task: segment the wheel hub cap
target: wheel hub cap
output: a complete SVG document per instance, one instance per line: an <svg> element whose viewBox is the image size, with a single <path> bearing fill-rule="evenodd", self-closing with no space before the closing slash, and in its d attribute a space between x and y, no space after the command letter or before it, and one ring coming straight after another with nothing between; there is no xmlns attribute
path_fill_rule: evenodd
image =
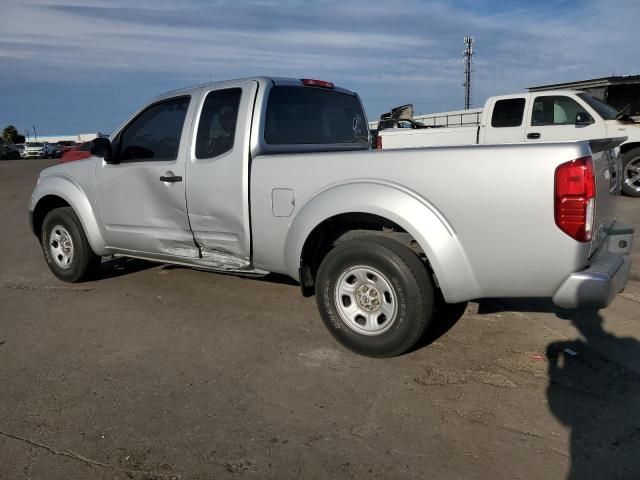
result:
<svg viewBox="0 0 640 480"><path fill-rule="evenodd" d="M67 269L71 267L74 251L71 236L64 226L58 225L51 230L49 238L49 249L52 259L57 266L63 269Z"/></svg>
<svg viewBox="0 0 640 480"><path fill-rule="evenodd" d="M357 288L356 295L356 299L359 306L363 309L369 312L374 312L380 309L380 292L373 286L364 284Z"/></svg>
<svg viewBox="0 0 640 480"><path fill-rule="evenodd" d="M335 289L335 301L338 313L347 326L358 333L371 336L382 334L392 326L395 321L398 308L397 296L388 279L378 270L368 266L353 266L346 269L338 278Z"/></svg>

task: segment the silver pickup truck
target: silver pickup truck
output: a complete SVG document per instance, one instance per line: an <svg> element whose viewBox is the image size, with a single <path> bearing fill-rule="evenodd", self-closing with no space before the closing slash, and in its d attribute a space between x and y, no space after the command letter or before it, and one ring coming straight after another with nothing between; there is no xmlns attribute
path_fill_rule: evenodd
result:
<svg viewBox="0 0 640 480"><path fill-rule="evenodd" d="M405 352L417 342L432 319L437 298L451 303L486 297L551 297L559 307L605 307L624 287L628 276L633 229L616 221L613 194L620 192L618 141L450 147L371 151L366 119L358 95L327 82L307 79L255 78L202 85L161 95L138 110L109 139L99 138L92 143L92 157L47 168L41 173L30 202L30 221L51 271L60 279L76 283L96 273L103 255L125 256L243 275L286 274L300 283L304 294L315 294L322 319L336 339L353 351L372 356L393 356Z"/></svg>

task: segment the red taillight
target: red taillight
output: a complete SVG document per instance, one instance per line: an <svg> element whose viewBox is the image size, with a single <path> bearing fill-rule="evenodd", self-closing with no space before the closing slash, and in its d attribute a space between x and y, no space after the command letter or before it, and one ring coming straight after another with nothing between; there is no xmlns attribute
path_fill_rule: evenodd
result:
<svg viewBox="0 0 640 480"><path fill-rule="evenodd" d="M591 240L595 205L595 180L593 168L593 162L591 157L585 157L562 164L555 171L555 222L561 230L576 240L582 242L587 242Z"/></svg>
<svg viewBox="0 0 640 480"><path fill-rule="evenodd" d="M333 89L335 85L331 82L321 80L309 79L301 79L301 82L306 86L311 86L316 87Z"/></svg>
<svg viewBox="0 0 640 480"><path fill-rule="evenodd" d="M375 144L375 148L378 149L382 149L382 137L379 136L379 134L376 138Z"/></svg>

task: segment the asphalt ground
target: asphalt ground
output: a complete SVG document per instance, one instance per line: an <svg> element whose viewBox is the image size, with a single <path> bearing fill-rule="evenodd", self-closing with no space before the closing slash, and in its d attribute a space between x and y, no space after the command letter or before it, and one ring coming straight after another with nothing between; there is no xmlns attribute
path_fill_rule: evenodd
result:
<svg viewBox="0 0 640 480"><path fill-rule="evenodd" d="M419 349L398 358L377 360L354 355L337 344L323 327L313 298L301 298L298 287L282 278L247 279L124 259L104 261L98 281L68 285L53 278L28 227L27 206L38 172L55 161L0 161L0 479L219 479L232 478L279 479L369 478L392 479L640 479L640 382L632 363L640 337L639 243L629 289L609 309L599 312L560 312L544 302L491 300L452 308L434 322ZM640 199L620 198L621 214L640 227Z"/></svg>

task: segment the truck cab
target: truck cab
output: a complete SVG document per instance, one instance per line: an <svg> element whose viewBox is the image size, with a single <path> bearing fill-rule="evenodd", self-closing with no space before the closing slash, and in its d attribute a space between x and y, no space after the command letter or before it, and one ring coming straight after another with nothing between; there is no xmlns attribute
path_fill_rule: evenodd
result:
<svg viewBox="0 0 640 480"><path fill-rule="evenodd" d="M573 90L557 90L496 96L487 99L478 124L434 129L429 128L407 132L403 131L382 131L379 135L381 148L400 148L445 145L524 143L592 140L628 137L619 147L622 160L623 192L629 196L640 197L640 125L602 101L585 92Z"/></svg>
<svg viewBox="0 0 640 480"><path fill-rule="evenodd" d="M629 127L617 120L618 112L607 104L584 92L568 91L551 91L492 97L488 100L484 111L488 114L483 116L480 133L481 143L492 143L548 141L585 140L629 136ZM640 140L640 129L638 129L636 140Z"/></svg>

